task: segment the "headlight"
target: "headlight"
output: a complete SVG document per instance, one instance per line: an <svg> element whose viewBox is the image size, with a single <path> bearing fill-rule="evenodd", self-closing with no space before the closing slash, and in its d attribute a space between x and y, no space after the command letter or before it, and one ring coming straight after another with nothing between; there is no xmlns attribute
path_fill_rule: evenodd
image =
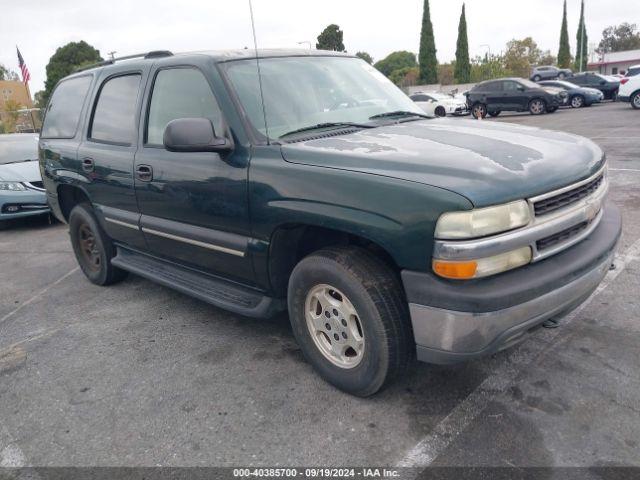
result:
<svg viewBox="0 0 640 480"><path fill-rule="evenodd" d="M439 219L436 225L435 234L436 239L464 239L477 238L497 233L505 232L528 224L531 219L531 215L528 203L523 200L502 205L466 211L444 213Z"/></svg>
<svg viewBox="0 0 640 480"><path fill-rule="evenodd" d="M0 190L11 191L24 191L27 189L26 188L22 183L18 182L0 182Z"/></svg>
<svg viewBox="0 0 640 480"><path fill-rule="evenodd" d="M532 258L531 248L527 246L515 250L490 257L476 260L464 261L448 261L433 259L433 269L436 274L445 278L454 279L469 279L485 277L506 271L530 263Z"/></svg>

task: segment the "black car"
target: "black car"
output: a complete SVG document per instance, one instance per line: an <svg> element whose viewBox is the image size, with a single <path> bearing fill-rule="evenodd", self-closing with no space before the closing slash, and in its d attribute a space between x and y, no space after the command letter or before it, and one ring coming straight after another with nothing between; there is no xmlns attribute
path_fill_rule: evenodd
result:
<svg viewBox="0 0 640 480"><path fill-rule="evenodd" d="M603 96L602 92L596 89L588 87L581 87L567 81L559 80L548 80L539 82L540 85L562 89L567 92L569 98L568 101L568 106L575 108L587 107L592 105L592 104L600 102Z"/></svg>
<svg viewBox="0 0 640 480"><path fill-rule="evenodd" d="M487 114L493 117L497 116L503 111L528 111L534 115L545 113L553 113L562 105L566 104L568 100L568 94L560 89L549 87L544 87L525 79L519 78L507 78L503 79L486 81L478 84L467 93L467 102L474 118L484 118Z"/></svg>
<svg viewBox="0 0 640 480"><path fill-rule="evenodd" d="M602 75L597 73L586 72L584 73L577 74L567 80L576 85L584 87L589 87L598 89L604 94L604 98L614 100L616 99L620 85L620 81Z"/></svg>

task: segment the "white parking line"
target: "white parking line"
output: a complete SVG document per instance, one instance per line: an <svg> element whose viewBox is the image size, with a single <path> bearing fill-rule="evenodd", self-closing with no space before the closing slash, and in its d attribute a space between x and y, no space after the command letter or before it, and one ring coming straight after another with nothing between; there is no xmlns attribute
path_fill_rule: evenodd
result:
<svg viewBox="0 0 640 480"><path fill-rule="evenodd" d="M486 407L491 400L509 387L525 367L529 366L534 361L553 347L552 342L562 329L546 330L545 338L548 342L542 343L538 342L532 343L532 347L539 346L521 355L516 352L509 360L502 363L464 400L459 404L422 440L406 453L403 459L398 463L398 467L427 467L467 428ZM609 272L595 291L585 302L563 319L562 324L566 325L573 321L591 302L599 294L611 284L626 268L631 261L640 260L640 240L636 240L623 255L616 255L615 260L616 269Z"/></svg>
<svg viewBox="0 0 640 480"><path fill-rule="evenodd" d="M13 444L8 444L0 453L0 467L7 468L18 468L26 466L26 458L21 449L17 445Z"/></svg>
<svg viewBox="0 0 640 480"><path fill-rule="evenodd" d="M0 324L4 323L5 321L26 306L32 303L52 288L60 283L79 269L79 267L75 267L57 280L50 284L13 310L3 316L0 320Z"/></svg>
<svg viewBox="0 0 640 480"><path fill-rule="evenodd" d="M636 172L640 172L640 169L619 168L618 168L608 168L609 171L627 171Z"/></svg>

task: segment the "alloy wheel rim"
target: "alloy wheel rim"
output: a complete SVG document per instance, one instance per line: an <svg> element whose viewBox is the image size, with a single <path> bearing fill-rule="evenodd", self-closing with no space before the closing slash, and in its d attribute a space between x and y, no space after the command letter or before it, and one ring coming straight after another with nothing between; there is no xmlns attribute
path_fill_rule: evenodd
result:
<svg viewBox="0 0 640 480"><path fill-rule="evenodd" d="M341 368L348 369L356 367L362 360L365 349L365 340L362 325L356 309L346 295L331 285L325 284L319 284L310 289L305 299L305 315L307 327L314 343L323 356L333 364Z"/></svg>
<svg viewBox="0 0 640 480"><path fill-rule="evenodd" d="M88 224L82 223L78 229L78 240L81 254L85 264L91 271L99 271L101 264L101 260L95 236Z"/></svg>
<svg viewBox="0 0 640 480"><path fill-rule="evenodd" d="M633 99L633 102L636 107L640 108L640 94L636 94Z"/></svg>
<svg viewBox="0 0 640 480"><path fill-rule="evenodd" d="M474 113L476 117L476 118L483 117L484 115L484 109L482 106L478 105L474 107Z"/></svg>
<svg viewBox="0 0 640 480"><path fill-rule="evenodd" d="M536 114L542 113L543 109L543 105L541 101L537 101L533 102L531 109Z"/></svg>
<svg viewBox="0 0 640 480"><path fill-rule="evenodd" d="M574 97L572 100L572 105L574 108L578 108L582 106L582 99L579 97Z"/></svg>

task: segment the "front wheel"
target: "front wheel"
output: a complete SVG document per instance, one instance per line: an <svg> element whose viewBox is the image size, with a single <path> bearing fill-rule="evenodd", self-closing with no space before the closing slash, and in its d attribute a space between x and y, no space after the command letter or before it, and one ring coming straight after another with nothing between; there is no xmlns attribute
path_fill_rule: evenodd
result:
<svg viewBox="0 0 640 480"><path fill-rule="evenodd" d="M585 105L585 101L584 97L580 95L576 95L571 98L570 104L572 108L580 108L584 106Z"/></svg>
<svg viewBox="0 0 640 480"><path fill-rule="evenodd" d="M566 74L564 72L560 72L558 77L560 80L564 80L566 78Z"/></svg>
<svg viewBox="0 0 640 480"><path fill-rule="evenodd" d="M111 240L100 226L89 204L83 203L74 207L69 216L69 232L73 249L79 265L86 277L94 284L104 286L118 282L126 276L126 272L113 266L110 261L116 255L116 250Z"/></svg>
<svg viewBox="0 0 640 480"><path fill-rule="evenodd" d="M539 82L541 79L542 78L538 75L537 75L533 77L533 81L535 82Z"/></svg>
<svg viewBox="0 0 640 480"><path fill-rule="evenodd" d="M484 119L487 115L487 106L481 103L477 103L472 107L472 111L471 112L473 117L477 119Z"/></svg>
<svg viewBox="0 0 640 480"><path fill-rule="evenodd" d="M640 91L637 91L639 92L635 92L631 97L631 101L630 102L633 108L636 109L640 109Z"/></svg>
<svg viewBox="0 0 640 480"><path fill-rule="evenodd" d="M446 111L444 107L440 106L438 106L435 110L435 112L434 112L437 117L445 117L446 115Z"/></svg>
<svg viewBox="0 0 640 480"><path fill-rule="evenodd" d="M288 304L290 320L295 337L306 358L324 379L338 388L351 394L364 397L374 394L406 370L414 349L407 306L399 280L391 268L366 250L354 247L333 247L316 252L302 260L295 268L289 280L288 293Z"/></svg>
<svg viewBox="0 0 640 480"><path fill-rule="evenodd" d="M544 101L539 99L535 99L530 102L529 107L529 112L533 115L539 115L544 113L546 109L546 105Z"/></svg>

